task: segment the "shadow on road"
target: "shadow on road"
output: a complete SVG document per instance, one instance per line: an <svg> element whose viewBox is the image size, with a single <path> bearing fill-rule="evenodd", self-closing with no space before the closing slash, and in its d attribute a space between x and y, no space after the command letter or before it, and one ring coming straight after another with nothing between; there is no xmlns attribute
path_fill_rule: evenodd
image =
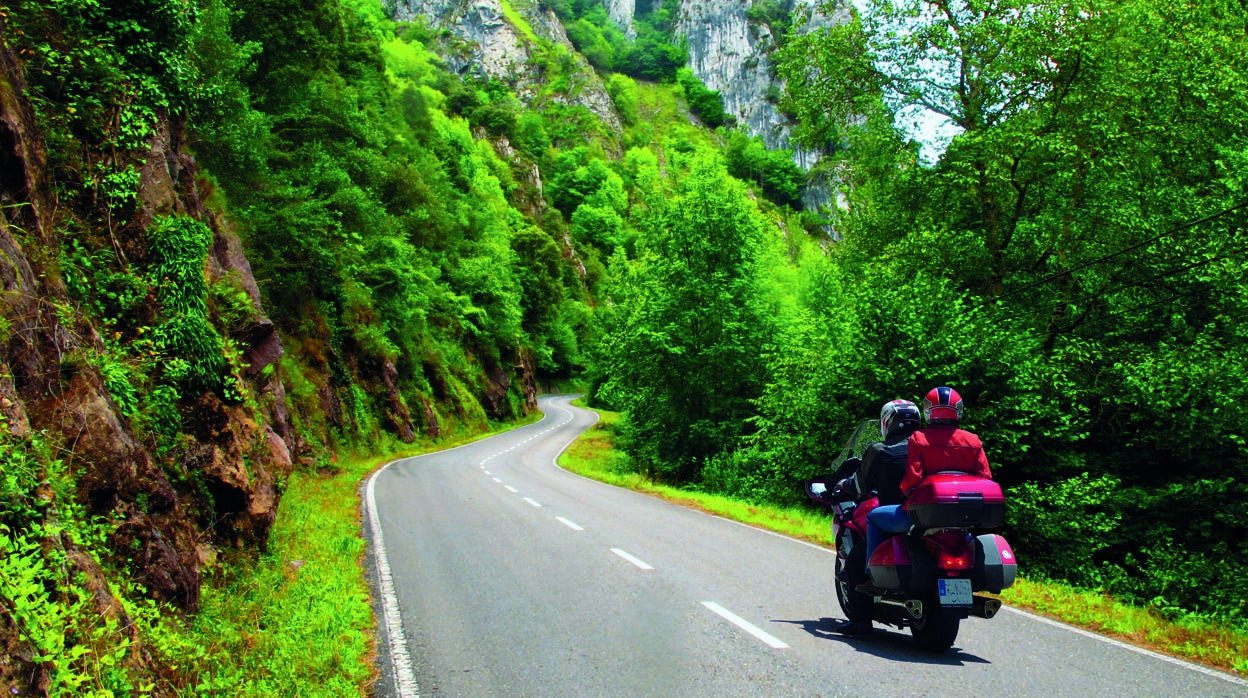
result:
<svg viewBox="0 0 1248 698"><path fill-rule="evenodd" d="M772 622L797 625L811 635L819 639L840 641L860 652L891 660L927 664L958 666L969 664L989 664L989 660L959 650L956 646L947 652L936 654L919 650L910 635L891 627L876 624L874 633L868 636L847 636L835 631L845 621L827 617L812 620L773 620Z"/></svg>

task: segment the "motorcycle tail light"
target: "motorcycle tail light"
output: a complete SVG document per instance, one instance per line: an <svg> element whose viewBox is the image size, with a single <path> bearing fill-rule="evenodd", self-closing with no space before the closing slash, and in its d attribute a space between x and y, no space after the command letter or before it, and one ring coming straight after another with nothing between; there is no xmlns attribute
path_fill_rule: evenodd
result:
<svg viewBox="0 0 1248 698"><path fill-rule="evenodd" d="M952 554L942 550L938 560L938 568L948 570L963 570L970 569L973 564L973 558L971 552L965 552L958 554Z"/></svg>
<svg viewBox="0 0 1248 698"><path fill-rule="evenodd" d="M970 570L974 564L974 547L967 545L941 545L929 540L929 546L936 559L938 569L947 570Z"/></svg>

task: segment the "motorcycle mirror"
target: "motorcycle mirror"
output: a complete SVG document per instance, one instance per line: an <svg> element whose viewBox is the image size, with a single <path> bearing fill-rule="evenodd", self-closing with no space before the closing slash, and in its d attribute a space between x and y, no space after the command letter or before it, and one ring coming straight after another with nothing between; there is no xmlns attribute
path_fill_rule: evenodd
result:
<svg viewBox="0 0 1248 698"><path fill-rule="evenodd" d="M813 480L807 482L806 488L808 496L817 501L823 501L823 497L829 490L827 483L821 480Z"/></svg>

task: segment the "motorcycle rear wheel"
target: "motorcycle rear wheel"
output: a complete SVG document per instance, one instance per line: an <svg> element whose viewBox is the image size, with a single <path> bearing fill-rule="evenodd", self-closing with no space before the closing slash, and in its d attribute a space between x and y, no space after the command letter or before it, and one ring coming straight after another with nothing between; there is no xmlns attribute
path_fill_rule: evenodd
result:
<svg viewBox="0 0 1248 698"><path fill-rule="evenodd" d="M934 593L923 598L924 618L920 621L911 621L911 632L919 648L925 651L937 653L946 651L951 648L956 639L960 625L960 615L955 611L943 608Z"/></svg>

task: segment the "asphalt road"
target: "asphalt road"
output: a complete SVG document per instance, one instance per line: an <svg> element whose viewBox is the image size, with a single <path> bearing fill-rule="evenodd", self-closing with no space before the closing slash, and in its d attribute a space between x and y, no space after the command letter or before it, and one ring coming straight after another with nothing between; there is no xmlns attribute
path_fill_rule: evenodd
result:
<svg viewBox="0 0 1248 698"><path fill-rule="evenodd" d="M556 467L555 458L596 416L571 406L569 395L541 398L542 421L457 449L394 462L374 475L365 488L366 521L380 641L378 696L1059 696L1248 696L1248 681L1135 649L1007 608L993 620L966 619L953 649L938 656L917 651L909 634L887 628L866 639L849 639L829 631L840 615L830 584L834 555L827 550L583 478Z"/></svg>

